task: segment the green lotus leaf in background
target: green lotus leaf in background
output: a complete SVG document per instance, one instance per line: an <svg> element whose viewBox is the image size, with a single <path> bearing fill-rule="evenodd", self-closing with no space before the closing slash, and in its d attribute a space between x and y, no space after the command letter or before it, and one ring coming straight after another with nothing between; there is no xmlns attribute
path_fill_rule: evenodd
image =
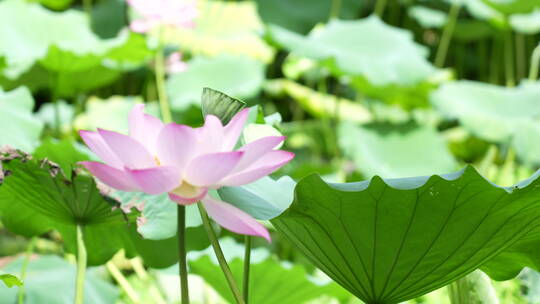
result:
<svg viewBox="0 0 540 304"><path fill-rule="evenodd" d="M409 124L401 125L375 124L361 127L353 124L344 122L339 125L338 132L340 146L346 156L353 161L355 165L362 174L368 178L377 175L393 178L421 175L430 175L439 172L454 172L458 164L450 153L444 140L432 127Z"/></svg>
<svg viewBox="0 0 540 304"><path fill-rule="evenodd" d="M138 192L130 192L114 191L108 195L118 200L121 204L123 209L127 211L133 208L140 209L140 220L138 224L137 231L144 239L153 240L165 240L172 239L176 240L177 230L177 204L170 200L167 194L155 195L150 195ZM187 251L194 250L200 250L207 247L210 244L203 228L201 219L196 206L186 206L186 225Z"/></svg>
<svg viewBox="0 0 540 304"><path fill-rule="evenodd" d="M257 0L257 9L259 14L265 23L277 25L302 34L308 33L316 24L325 22L329 20L335 8L331 5L339 5L339 11L335 17L342 19L350 19L357 18L360 14L361 10L365 8L368 1L346 0L342 1L310 0L275 0L271 1L261 0Z"/></svg>
<svg viewBox="0 0 540 304"><path fill-rule="evenodd" d="M254 3L249 1L243 2L230 2L220 1L200 0L198 1L199 16L196 20L196 26L192 29L170 29L163 33L164 40L171 44L177 44L183 49L195 55L199 55L214 56L223 54L242 55L267 63L272 60L274 53L273 49L261 38L264 27L257 13L256 8Z"/></svg>
<svg viewBox="0 0 540 304"><path fill-rule="evenodd" d="M536 8L540 8L540 0L481 0L486 4L506 15L514 14L519 13L523 14L524 13L528 13L536 9Z"/></svg>
<svg viewBox="0 0 540 304"><path fill-rule="evenodd" d="M446 23L448 18L447 13L442 11L423 6L413 6L408 9L409 16L416 20L422 27L427 28L442 28Z"/></svg>
<svg viewBox="0 0 540 304"><path fill-rule="evenodd" d="M74 125L76 130L94 130L99 127L100 128L110 130L127 134L128 128L128 121L125 119L130 111L136 103L141 103L143 102L142 98L134 96L112 96L107 99L102 99L95 97L91 97L86 104L86 110L75 118ZM157 104L151 103L146 106L145 111L149 114L157 116L159 112Z"/></svg>
<svg viewBox="0 0 540 304"><path fill-rule="evenodd" d="M347 293L333 282L326 280L321 283L316 283L314 278L310 278L301 265L289 265L271 257L265 248L254 248L251 253L250 280L249 302L260 304L292 304L305 303L324 295L347 298ZM233 295L227 287L227 284L211 249L211 248L198 252L191 252L188 256L190 269L192 273L200 275L209 284L226 300L230 303L234 302ZM237 244L231 237L219 240L237 284L242 284L244 246Z"/></svg>
<svg viewBox="0 0 540 304"><path fill-rule="evenodd" d="M54 91L57 96L69 96L108 84L120 77L120 71L129 68L139 67L149 59L150 52L146 46L144 38L126 31L121 32L117 37L110 39L102 39L92 32L88 17L82 12L74 10L69 10L62 12L53 12L44 8L37 4L14 0L7 0L0 3L0 56L4 58L5 66L0 72L3 76L0 81L5 86L24 85L28 84L31 88L49 88ZM35 73L41 73L39 78Z"/></svg>
<svg viewBox="0 0 540 304"><path fill-rule="evenodd" d="M24 286L24 302L29 303L52 304L69 304L73 303L75 292L75 286L74 282L76 274L75 265L71 264L59 257L50 255L45 255L31 260L28 264ZM100 277L99 269L91 269L86 274L85 280L84 297L85 303L102 304L112 304L116 303L120 295L118 288ZM10 288L0 285L0 303L17 303L18 288ZM20 258L3 267L3 270L15 273L20 272L24 259Z"/></svg>
<svg viewBox="0 0 540 304"><path fill-rule="evenodd" d="M526 82L517 87L510 88L470 81L458 81L445 84L431 94L431 102L440 113L450 119L458 119L463 127L473 134L485 140L502 143L510 142L517 151L519 156L524 162L532 164L540 164L540 146L533 144L540 141L540 107L538 107L538 97L540 93L540 83Z"/></svg>
<svg viewBox="0 0 540 304"><path fill-rule="evenodd" d="M38 5L15 0L8 0L0 2L0 28L3 29L0 39L1 56L6 58L7 68L2 72L10 78L15 78L27 70L38 60L44 60L45 65L55 69L82 69L94 64L98 58L112 48L120 45L125 38L123 37L119 40L100 40L90 29L87 18L82 12L74 11L68 11L60 13L52 12ZM48 52L52 46L52 54Z"/></svg>
<svg viewBox="0 0 540 304"><path fill-rule="evenodd" d="M272 222L307 258L334 280L368 304L375 303L393 304L417 297L448 284L475 270L517 243L534 239L538 245L540 236L537 223L540 217L540 180L534 178L513 188L501 188L487 181L470 166L460 172L444 175L384 180L377 176L368 181L345 184L327 184L319 177L314 175L301 180L296 187L295 200L291 207ZM539 257L536 249L534 256Z"/></svg>
<svg viewBox="0 0 540 304"><path fill-rule="evenodd" d="M276 26L270 26L270 34L273 40L286 49L297 55L320 61L331 59L339 71L352 76L364 76L372 85L381 86L395 84L406 86L411 86L423 81L434 74L435 69L427 59L428 53L427 48L415 43L411 32L387 25L376 16L372 16L361 20L350 21L334 20L324 27L313 31L306 37ZM399 48L399 52L394 51Z"/></svg>
<svg viewBox="0 0 540 304"><path fill-rule="evenodd" d="M44 124L35 117L32 112L34 107L34 99L28 89L24 87L19 88L8 92L3 92L0 88L0 146L9 145L15 148L30 152L39 144L39 140Z"/></svg>
<svg viewBox="0 0 540 304"><path fill-rule="evenodd" d="M63 237L65 249L69 252L76 253L76 226L83 226L84 242L88 252L88 265L102 265L121 249L125 249L127 255L132 256L137 253L141 255L147 264L156 267L164 267L172 265L177 260L176 241L172 239L161 241L144 240L135 230L134 217L123 214L119 208L119 203L101 194L92 177L73 173L71 180L66 179L60 169L47 161L29 160L24 156L9 160L10 156L2 156L9 159L3 162L3 169L7 173L0 187L0 217L6 228L15 233L28 237L42 234L54 229L60 232Z"/></svg>
<svg viewBox="0 0 540 304"><path fill-rule="evenodd" d="M509 21L510 19L510 24L514 30L518 32L523 34L532 35L536 34L540 32L540 8L539 8L527 14L514 14L510 16Z"/></svg>
<svg viewBox="0 0 540 304"><path fill-rule="evenodd" d="M236 206L259 220L269 220L277 216L289 207L293 200L293 191L296 184L290 177L284 176L277 180L267 177L262 178L250 184L237 187L223 187L218 190L219 195L222 200Z"/></svg>
<svg viewBox="0 0 540 304"><path fill-rule="evenodd" d="M188 68L186 71L174 74L169 77L167 81L167 90L171 99L171 105L173 109L179 111L187 109L191 105L199 106L201 99L201 93L205 87L209 87L213 89L221 91L230 96L234 96L241 99L246 99L256 96L259 92L262 86L264 79L264 65L260 62L245 56L221 55L213 58L197 57L188 62Z"/></svg>

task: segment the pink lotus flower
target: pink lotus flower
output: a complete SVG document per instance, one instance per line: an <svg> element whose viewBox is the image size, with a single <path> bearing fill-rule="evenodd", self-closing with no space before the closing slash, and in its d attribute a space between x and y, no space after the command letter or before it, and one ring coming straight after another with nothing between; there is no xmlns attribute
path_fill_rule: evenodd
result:
<svg viewBox="0 0 540 304"><path fill-rule="evenodd" d="M282 136L263 137L234 150L248 116L248 108L236 114L227 125L223 126L218 118L212 115L206 116L204 126L196 128L174 123L164 124L158 119L143 112L145 105L139 104L134 107L129 115L129 136L115 132L100 129L96 132L84 131L79 132L87 146L105 163L88 161L82 163L90 172L105 184L122 191L142 191L149 194L168 193L171 200L182 205L187 205L202 201L210 217L222 226L236 233L261 236L269 240L269 233L264 227L248 214L228 203L213 198L207 193L211 189L217 189L223 186L237 186L250 183L275 171L290 161L295 155L290 152L273 149L286 138Z"/></svg>
<svg viewBox="0 0 540 304"><path fill-rule="evenodd" d="M182 54L179 52L175 52L171 54L167 57L166 63L166 67L167 73L172 74L179 73L185 71L187 68L187 64L183 61L182 60Z"/></svg>
<svg viewBox="0 0 540 304"><path fill-rule="evenodd" d="M133 31L141 33L146 32L158 26L167 26L179 28L194 26L194 20L198 14L195 1L189 0L127 0L128 4L142 17L131 22L130 27Z"/></svg>

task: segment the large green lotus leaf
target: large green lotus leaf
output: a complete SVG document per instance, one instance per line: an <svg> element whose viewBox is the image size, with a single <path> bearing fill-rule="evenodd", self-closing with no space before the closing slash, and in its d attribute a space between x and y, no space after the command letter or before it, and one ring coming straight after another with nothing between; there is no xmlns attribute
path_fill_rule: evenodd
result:
<svg viewBox="0 0 540 304"><path fill-rule="evenodd" d="M176 110L183 110L192 105L199 106L201 99L201 94L206 86L216 90L221 91L230 96L242 99L253 97L259 93L264 79L264 64L245 56L221 55L213 58L197 57L189 62L188 69L184 72L173 74L167 81L167 88L171 101L172 108Z"/></svg>
<svg viewBox="0 0 540 304"><path fill-rule="evenodd" d="M29 262L24 283L24 291L25 303L56 304L69 304L73 303L75 294L75 282L76 271L75 266L56 256L48 255L50 256L41 256ZM85 278L84 299L85 303L106 304L114 304L118 300L120 293L117 287L106 281L101 278L97 269L89 269ZM17 303L18 288L12 288L10 289L0 285L0 303L4 304ZM16 273L20 272L24 260L20 258L5 266L4 270Z"/></svg>
<svg viewBox="0 0 540 304"><path fill-rule="evenodd" d="M9 145L15 148L31 152L38 145L40 135L44 125L41 121L37 120L32 113L34 106L34 100L28 89L21 87L17 89L9 92L3 92L0 88L0 146Z"/></svg>
<svg viewBox="0 0 540 304"><path fill-rule="evenodd" d="M504 14L507 15L519 13L528 13L532 11L537 8L540 8L540 0L481 0L486 4L494 8Z"/></svg>
<svg viewBox="0 0 540 304"><path fill-rule="evenodd" d="M444 140L435 129L427 126L405 125L394 125L379 124L360 127L350 123L341 123L338 129L339 143L346 156L353 160L358 170L367 177L371 177L375 174L391 178L396 178L419 175L428 175L440 172L452 172L457 168L457 163L450 153Z"/></svg>
<svg viewBox="0 0 540 304"><path fill-rule="evenodd" d="M101 57L111 49L120 45L126 40L127 35L111 40L101 40L90 29L87 17L84 13L76 11L69 11L58 13L50 11L37 4L14 0L7 0L0 3L0 56L5 56L7 67L2 73L10 78L14 79L26 71L38 60L47 67L55 70L78 71L100 63Z"/></svg>
<svg viewBox="0 0 540 304"><path fill-rule="evenodd" d="M42 234L53 229L58 230L63 237L65 249L69 252L76 253L76 226L80 224L83 228L84 241L87 248L89 265L98 265L106 262L119 250L124 248L129 256L139 253L146 263L155 267L165 267L175 263L177 253L174 240L154 241L142 239L135 230L134 216L126 215L120 211L118 202L102 195L98 189L92 177L77 174L73 174L71 179L66 179L60 169L47 161L30 160L12 153L1 157L9 159L3 162L4 176L3 182L0 186L0 217L4 225L11 231L28 237Z"/></svg>
<svg viewBox="0 0 540 304"><path fill-rule="evenodd" d="M129 112L136 103L143 103L142 99L139 97L113 96L106 99L102 99L95 97L91 97L86 104L86 110L75 118L74 125L76 130L94 130L98 127L104 129L111 130L127 134L128 128L128 124L127 117ZM156 116L159 112L157 104L151 103L146 106L145 111L149 114Z"/></svg>
<svg viewBox="0 0 540 304"><path fill-rule="evenodd" d="M200 55L213 56L225 53L225 54L244 55L267 63L272 60L274 52L272 48L265 43L261 36L264 27L257 13L256 8L254 3L249 1L241 2L211 1L209 0L198 0L199 17L196 20L196 26L192 29L172 29L164 31L164 40L170 43L177 44L184 50L196 55Z"/></svg>
<svg viewBox="0 0 540 304"><path fill-rule="evenodd" d="M465 128L478 137L491 141L505 143L511 140L518 153L519 157L526 162L535 164L540 162L538 156L540 149L530 149L537 146L533 143L540 141L540 108L537 104L537 100L540 93L540 83L523 83L517 87L511 88L470 81L458 81L445 84L431 94L431 101L438 111L448 118L453 119L458 119Z"/></svg>
<svg viewBox="0 0 540 304"><path fill-rule="evenodd" d="M316 283L314 279L309 277L303 267L298 265L291 266L281 262L270 256L267 250L263 248L254 248L251 253L250 279L249 302L260 304L291 304L306 303L323 295L327 295L339 297L347 297L347 293L330 281ZM234 303L233 295L227 287L227 283L221 271L211 248L199 252L192 252L188 255L190 272L200 275L209 284L226 300L230 303ZM243 262L244 246L237 244L231 237L219 240L237 284L242 287Z"/></svg>
<svg viewBox="0 0 540 304"><path fill-rule="evenodd" d="M412 33L404 30L387 25L374 15L365 19L353 21L334 20L324 27L313 31L306 37L276 26L270 26L270 33L274 41L295 54L319 61L330 61L339 71L349 75L365 77L372 84L378 86L394 84L406 86L411 86L425 80L435 72L435 68L427 61L428 49L414 42ZM399 52L394 51L399 48Z"/></svg>
<svg viewBox="0 0 540 304"><path fill-rule="evenodd" d="M261 0L257 0L257 9L259 14L265 23L278 25L287 29L304 34L310 31L316 24L325 22L329 20L332 9L332 4L336 4L339 2L322 0L275 0L271 1ZM361 9L363 9L368 1L346 0L339 1L340 9L338 16L334 16L342 19L353 19L358 17Z"/></svg>
<svg viewBox="0 0 540 304"><path fill-rule="evenodd" d="M537 178L514 188L501 188L486 180L470 166L459 172L447 175L384 180L376 176L369 181L345 184L327 184L319 177L314 175L301 180L296 187L295 200L291 207L272 222L306 257L335 281L367 303L397 303L414 298L446 285L473 271L521 240L536 236L536 244L540 243L537 223L540 216L540 182Z"/></svg>

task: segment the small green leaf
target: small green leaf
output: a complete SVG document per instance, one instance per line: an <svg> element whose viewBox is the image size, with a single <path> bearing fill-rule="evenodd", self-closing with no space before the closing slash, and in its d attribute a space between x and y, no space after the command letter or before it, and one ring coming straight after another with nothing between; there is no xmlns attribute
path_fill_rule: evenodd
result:
<svg viewBox="0 0 540 304"><path fill-rule="evenodd" d="M246 106L244 102L229 96L219 91L206 87L203 90L201 101L201 105L203 116L209 115L213 115L217 117L221 120L223 124L227 124L232 118L238 112Z"/></svg>
<svg viewBox="0 0 540 304"><path fill-rule="evenodd" d="M10 288L14 286L22 286L23 284L23 283L20 279L13 275L9 274L0 274L0 280L2 280L6 286Z"/></svg>
<svg viewBox="0 0 540 304"><path fill-rule="evenodd" d="M384 180L377 176L369 181L345 184L327 184L319 176L310 176L300 181L296 187L295 200L290 208L272 222L307 258L334 280L362 300L370 304L377 303L393 304L415 298L453 282L480 267L518 243L524 248L527 244L540 243L537 223L540 216L540 180L535 177L515 187L503 188L488 182L471 167L466 167L463 171L447 175ZM512 264L512 269L525 266L522 260L513 260L507 257L504 266ZM529 257L538 259L538 247L529 247Z"/></svg>

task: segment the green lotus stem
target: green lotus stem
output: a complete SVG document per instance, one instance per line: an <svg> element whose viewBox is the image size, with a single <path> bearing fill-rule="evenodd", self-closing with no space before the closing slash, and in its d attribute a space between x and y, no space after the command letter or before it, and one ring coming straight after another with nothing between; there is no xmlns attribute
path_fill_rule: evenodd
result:
<svg viewBox="0 0 540 304"><path fill-rule="evenodd" d="M84 300L84 288L85 276L87 260L87 253L83 237L83 228L81 225L77 225L76 231L77 243L77 267L76 278L75 299L74 304L83 304Z"/></svg>
<svg viewBox="0 0 540 304"><path fill-rule="evenodd" d="M92 0L83 0L83 7L85 12L88 16L89 20L91 20L92 14Z"/></svg>
<svg viewBox="0 0 540 304"><path fill-rule="evenodd" d="M202 203L197 203L199 210L203 223L203 225L207 233L209 239L211 243L217 259L224 275L232 292L237 304L245 304L241 294L235 281L229 266L225 258L214 230L211 225L210 220L206 211Z"/></svg>
<svg viewBox="0 0 540 304"><path fill-rule="evenodd" d="M177 224L178 246L179 274L180 282L181 304L189 304L189 289L186 257L185 218L185 207L178 204L177 211ZM167 94L165 85L164 56L164 52L161 33L159 33L159 45L156 52L155 61L155 69L156 83L161 114L164 122L168 123L172 122L172 117Z"/></svg>
<svg viewBox="0 0 540 304"><path fill-rule="evenodd" d="M32 237L27 247L24 260L21 269L20 278L23 283L23 285L19 287L18 298L18 304L24 304L25 288L24 282L26 277L27 269L32 254L37 240L37 237Z"/></svg>
<svg viewBox="0 0 540 304"><path fill-rule="evenodd" d="M387 5L387 0L377 0L376 2L375 11L374 9L375 14L379 16L381 19L383 16L384 12Z"/></svg>
<svg viewBox="0 0 540 304"><path fill-rule="evenodd" d="M177 210L177 221L178 243L179 269L181 300L181 304L189 304L190 300L189 299L188 274L187 268L186 253L186 238L185 234L186 230L185 219L185 206L178 205Z"/></svg>
<svg viewBox="0 0 540 304"><path fill-rule="evenodd" d="M518 33L516 33L515 39L516 51L517 71L517 77L518 81L523 80L521 79L525 78L526 72L526 53L525 38L524 34Z"/></svg>
<svg viewBox="0 0 540 304"><path fill-rule="evenodd" d="M165 64L164 59L164 50L162 44L160 40L159 46L156 51L155 60L155 73L157 90L160 107L160 111L164 122L168 123L172 122L172 117L165 85L165 72L164 68Z"/></svg>
<svg viewBox="0 0 540 304"><path fill-rule="evenodd" d="M533 51L531 62L531 66L529 76L529 80L534 81L536 81L538 77L540 66L540 43Z"/></svg>
<svg viewBox="0 0 540 304"><path fill-rule="evenodd" d="M340 10L341 10L342 0L332 0L330 14L329 16L329 20L336 19L334 18L339 18Z"/></svg>
<svg viewBox="0 0 540 304"><path fill-rule="evenodd" d="M134 303L140 303L140 299L138 294L137 293L133 288L126 278L118 268L112 261L110 261L106 263L106 267L107 269L114 279L118 284L125 292L129 299Z"/></svg>
<svg viewBox="0 0 540 304"><path fill-rule="evenodd" d="M448 50L450 43L461 7L461 4L456 1L451 7L450 10L448 20L443 30L443 32L436 55L435 60L435 65L440 68L444 66L446 59Z"/></svg>
<svg viewBox="0 0 540 304"><path fill-rule="evenodd" d="M250 269L251 247L251 236L246 235L245 238L245 248L244 259L243 280L243 297L245 304L248 304L249 294L249 287Z"/></svg>
<svg viewBox="0 0 540 304"><path fill-rule="evenodd" d="M512 32L513 31L510 30L506 31L506 32L504 44L505 44L504 50L505 56L505 66L506 84L508 87L512 87L515 85L514 66L513 47L512 36Z"/></svg>

